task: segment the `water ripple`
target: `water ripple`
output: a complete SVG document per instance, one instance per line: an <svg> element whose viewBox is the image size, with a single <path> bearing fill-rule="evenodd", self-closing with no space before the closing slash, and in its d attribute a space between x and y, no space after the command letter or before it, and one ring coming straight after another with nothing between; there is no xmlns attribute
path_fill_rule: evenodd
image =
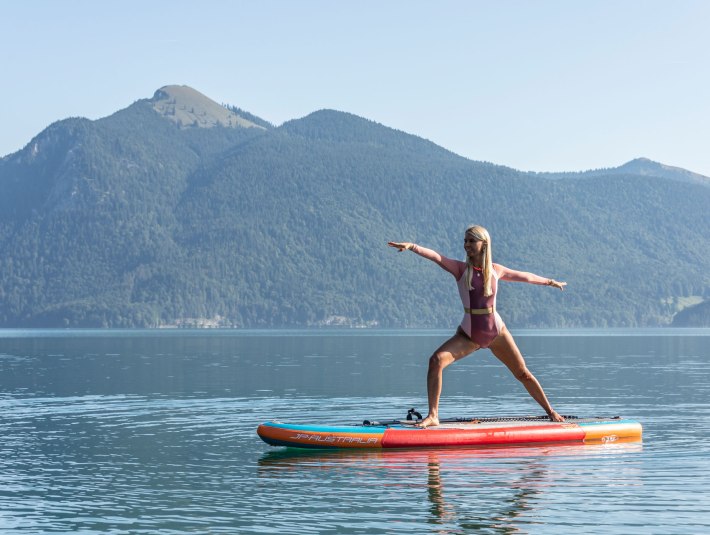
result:
<svg viewBox="0 0 710 535"><path fill-rule="evenodd" d="M553 400L567 413L621 415L637 418L644 423L644 443L418 451L342 452L302 451L267 447L254 433L259 422L272 419L319 423L356 423L366 419L403 417L409 407L426 408L424 381L427 353L439 337L281 337L277 339L180 336L174 339L151 335L144 340L123 334L116 339L104 334L97 338L22 338L0 347L2 434L0 441L0 531L15 533L395 533L561 533L599 531L610 533L700 533L709 531L710 440L709 359L706 344L694 339L666 341L664 337L595 338L593 351L575 338L522 338L528 360ZM446 376L441 412L448 416L538 413L539 409L491 356L484 353L458 363Z"/></svg>

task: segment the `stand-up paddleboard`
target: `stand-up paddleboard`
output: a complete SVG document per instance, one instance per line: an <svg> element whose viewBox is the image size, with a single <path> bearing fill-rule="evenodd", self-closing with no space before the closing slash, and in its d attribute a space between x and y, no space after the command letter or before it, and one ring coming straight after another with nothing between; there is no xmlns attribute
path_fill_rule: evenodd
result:
<svg viewBox="0 0 710 535"><path fill-rule="evenodd" d="M455 418L442 420L439 425L423 429L416 426L416 420L365 421L360 425L298 425L275 422L267 422L260 425L257 430L258 435L269 445L303 448L401 448L473 446L517 445L548 443L564 443L607 442L640 440L642 436L642 425L637 421L620 417L605 417L583 418L565 415L565 422L551 422L547 416L527 417L477 418Z"/></svg>

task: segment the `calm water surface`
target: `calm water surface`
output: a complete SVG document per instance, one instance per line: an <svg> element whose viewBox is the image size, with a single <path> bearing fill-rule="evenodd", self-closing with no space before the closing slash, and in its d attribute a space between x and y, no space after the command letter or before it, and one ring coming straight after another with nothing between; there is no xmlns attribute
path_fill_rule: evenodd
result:
<svg viewBox="0 0 710 535"><path fill-rule="evenodd" d="M637 533L710 533L710 330L588 331L521 331L515 333L529 365L561 414L628 416L644 424L644 443L514 448L375 452L320 452L270 448L255 435L257 423L272 419L297 422L360 423L363 419L403 417L409 407L426 410L425 379L427 358L449 333L429 331L380 332L94 331L10 331L0 331L0 530L4 533L444 533ZM540 409L489 352L480 352L445 371L442 416L484 416L540 413Z"/></svg>

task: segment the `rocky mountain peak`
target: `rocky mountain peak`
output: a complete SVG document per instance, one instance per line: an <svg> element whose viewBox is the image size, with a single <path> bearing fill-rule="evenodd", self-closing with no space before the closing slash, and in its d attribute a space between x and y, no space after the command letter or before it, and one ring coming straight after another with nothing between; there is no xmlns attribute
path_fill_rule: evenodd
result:
<svg viewBox="0 0 710 535"><path fill-rule="evenodd" d="M168 85L157 90L151 100L153 109L166 118L176 123L181 127L195 127L208 128L220 125L226 127L263 128L221 105L191 87L183 85Z"/></svg>

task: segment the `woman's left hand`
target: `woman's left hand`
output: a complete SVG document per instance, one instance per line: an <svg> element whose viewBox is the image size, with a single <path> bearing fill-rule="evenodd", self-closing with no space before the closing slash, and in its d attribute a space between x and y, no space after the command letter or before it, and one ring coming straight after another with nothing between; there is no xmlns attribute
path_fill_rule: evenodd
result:
<svg viewBox="0 0 710 535"><path fill-rule="evenodd" d="M553 287L561 289L559 290L564 290L564 287L568 284L565 282L559 282L551 278L548 282L548 286L552 286Z"/></svg>

